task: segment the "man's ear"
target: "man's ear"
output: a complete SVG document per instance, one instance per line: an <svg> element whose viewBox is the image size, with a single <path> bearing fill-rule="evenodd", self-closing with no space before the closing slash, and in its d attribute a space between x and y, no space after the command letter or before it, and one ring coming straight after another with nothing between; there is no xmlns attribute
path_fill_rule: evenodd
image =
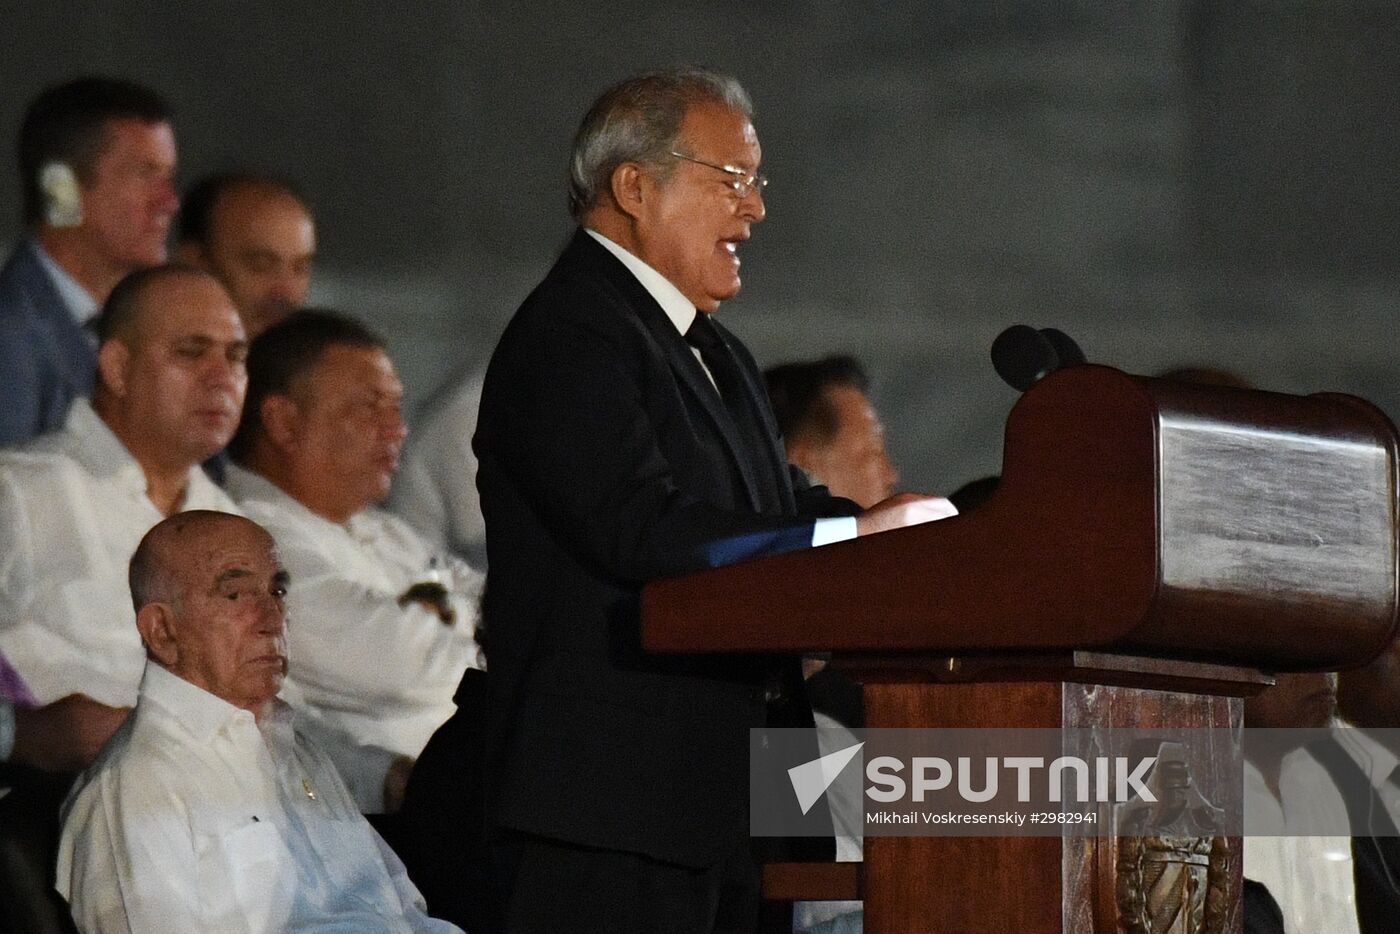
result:
<svg viewBox="0 0 1400 934"><path fill-rule="evenodd" d="M114 395L119 398L124 398L126 394L127 378L131 353L126 343L118 338L112 338L103 343L97 354L98 371L100 382Z"/></svg>
<svg viewBox="0 0 1400 934"><path fill-rule="evenodd" d="M151 656L168 668L172 668L178 663L179 653L176 639L174 611L170 605L163 603L149 603L136 614L136 624L142 640Z"/></svg>
<svg viewBox="0 0 1400 934"><path fill-rule="evenodd" d="M274 393L266 396L261 400L259 413L262 426L270 441L279 448L289 448L294 446L300 437L300 410L296 402L288 395Z"/></svg>
<svg viewBox="0 0 1400 934"><path fill-rule="evenodd" d="M634 162L624 162L615 168L610 179L610 192L619 209L630 217L636 218L640 213L644 198L645 172L641 164Z"/></svg>

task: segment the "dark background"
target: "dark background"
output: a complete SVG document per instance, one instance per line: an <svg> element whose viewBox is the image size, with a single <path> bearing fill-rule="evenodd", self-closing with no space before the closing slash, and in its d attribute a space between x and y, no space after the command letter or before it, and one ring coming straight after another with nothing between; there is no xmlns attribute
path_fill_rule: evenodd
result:
<svg viewBox="0 0 1400 934"><path fill-rule="evenodd" d="M738 75L756 100L770 215L744 250L745 292L721 312L764 364L840 350L858 353L872 369L894 456L909 485L944 491L999 468L1001 427L1016 394L998 381L986 359L991 339L1010 322L1060 327L1077 337L1092 359L1143 374L1184 363L1226 366L1271 390L1355 392L1400 415L1390 332L1400 284L1394 229L1400 203L1396 90L1400 83L1400 5L1390 2L1067 2L924 0L877 4L815 0L490 4L474 2L20 2L0 0L0 134L13 138L25 102L43 86L85 72L115 73L155 85L176 104L182 187L200 173L239 166L274 170L299 180L317 212L322 252L312 297L366 317L387 333L414 405L457 370L484 361L495 335L569 234L564 181L568 142L578 118L599 89L634 70L677 62L705 63ZM0 165L0 242L18 235L18 185L11 157Z"/></svg>

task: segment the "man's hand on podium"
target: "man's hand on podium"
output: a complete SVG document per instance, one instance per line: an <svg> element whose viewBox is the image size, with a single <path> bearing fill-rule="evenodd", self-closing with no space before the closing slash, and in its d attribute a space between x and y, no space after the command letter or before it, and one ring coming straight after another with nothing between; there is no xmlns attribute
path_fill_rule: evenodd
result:
<svg viewBox="0 0 1400 934"><path fill-rule="evenodd" d="M893 495L877 503L857 516L857 535L862 536L951 517L959 514L956 508L947 498L908 492Z"/></svg>

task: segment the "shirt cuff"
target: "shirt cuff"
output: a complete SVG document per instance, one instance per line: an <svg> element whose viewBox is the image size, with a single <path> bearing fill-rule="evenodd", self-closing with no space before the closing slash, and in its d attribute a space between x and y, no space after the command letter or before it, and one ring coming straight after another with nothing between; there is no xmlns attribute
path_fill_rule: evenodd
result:
<svg viewBox="0 0 1400 934"><path fill-rule="evenodd" d="M0 701L0 762L8 761L13 749L15 737L15 715L13 705L6 701Z"/></svg>
<svg viewBox="0 0 1400 934"><path fill-rule="evenodd" d="M836 542L845 541L857 537L857 519L852 516L820 518L814 522L811 547L818 547Z"/></svg>

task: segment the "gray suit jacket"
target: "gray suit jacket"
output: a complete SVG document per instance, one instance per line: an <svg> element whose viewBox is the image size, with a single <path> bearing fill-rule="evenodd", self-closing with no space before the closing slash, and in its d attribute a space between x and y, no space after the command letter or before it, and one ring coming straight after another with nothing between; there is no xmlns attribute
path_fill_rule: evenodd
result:
<svg viewBox="0 0 1400 934"><path fill-rule="evenodd" d="M92 343L68 310L38 255L32 241L26 238L16 247L0 271L0 445L15 444L61 426L74 397L91 395L96 369L96 354Z"/></svg>

